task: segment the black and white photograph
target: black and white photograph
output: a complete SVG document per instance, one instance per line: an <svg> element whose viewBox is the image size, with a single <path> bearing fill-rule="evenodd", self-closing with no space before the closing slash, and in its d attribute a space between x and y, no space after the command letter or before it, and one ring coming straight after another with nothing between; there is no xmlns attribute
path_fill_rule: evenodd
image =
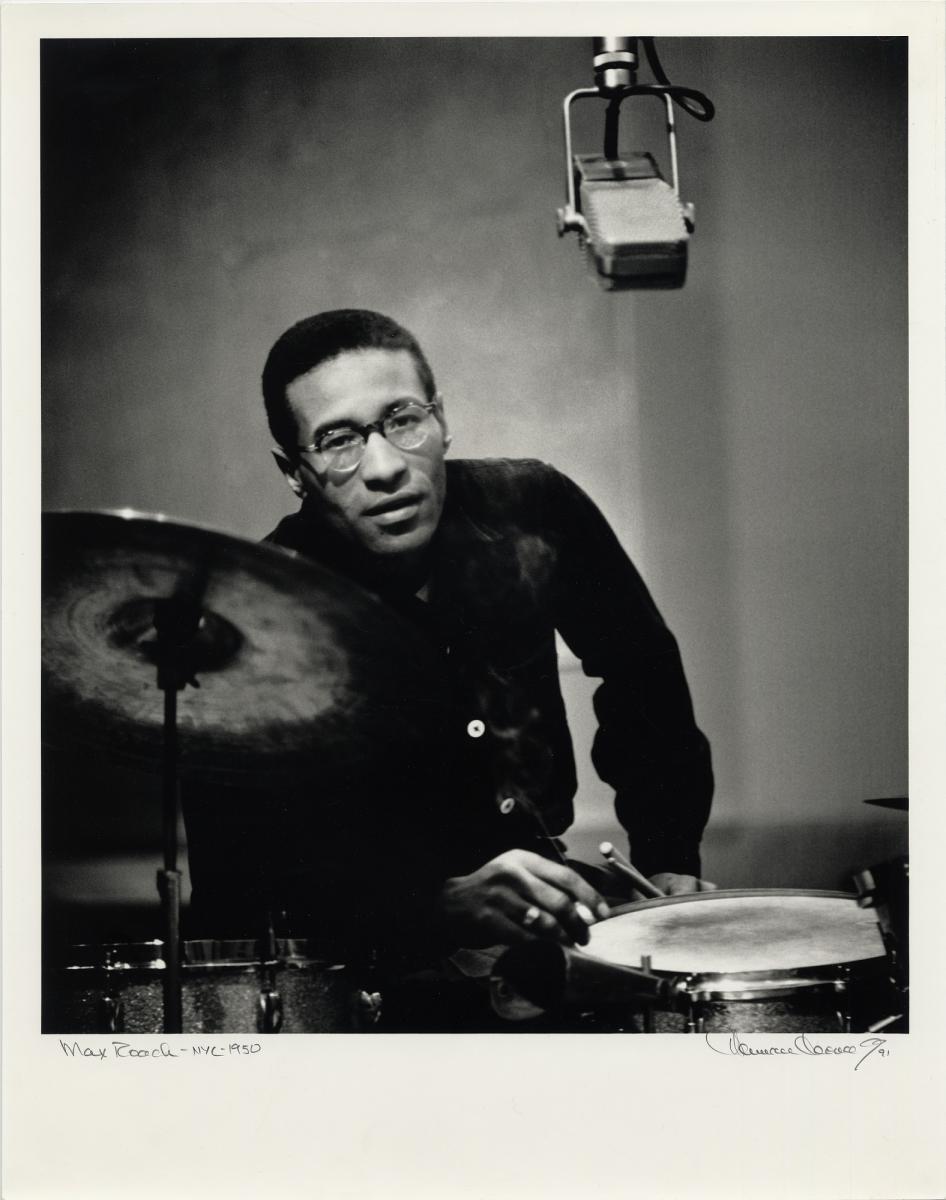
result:
<svg viewBox="0 0 946 1200"><path fill-rule="evenodd" d="M229 26L206 15L169 36L144 22L50 25L35 42L37 411L33 412L36 658L28 672L35 750L31 1029L73 1075L147 1069L168 1105L172 1058L227 1057L199 1068L263 1095L266 1064L355 1062L402 1085L453 1055L502 1065L556 1057L626 1075L631 1110L669 1104L687 1079L700 1107L713 1104L712 1068L737 1092L777 1066L741 1060L781 1053L789 1094L863 1087L845 1115L893 1109L920 1014L935 1003L910 970L920 953L909 866L929 861L931 838L910 836L911 809L937 802L917 758L915 540L918 505L910 454L920 367L910 252L942 236L942 212L915 217L916 25L736 32L641 21L629 4L571 30L404 24L320 23L320 5L295 5L294 23ZM841 1186L799 1166L795 1191L770 1168L752 1194L813 1196L934 1195L941 1177L892 1155L880 1177L849 1164ZM363 1162L320 1186L327 1197L566 1195L486 1171L480 1188L402 1174L386 1189ZM230 1176L192 1179L179 1195L313 1195L313 1181ZM733 1194L731 1183L645 1171L646 1196ZM56 1171L5 1196L64 1195ZM888 1130L931 1148L905 1108ZM82 1175L74 1195L119 1195L122 1171L99 1191Z"/></svg>

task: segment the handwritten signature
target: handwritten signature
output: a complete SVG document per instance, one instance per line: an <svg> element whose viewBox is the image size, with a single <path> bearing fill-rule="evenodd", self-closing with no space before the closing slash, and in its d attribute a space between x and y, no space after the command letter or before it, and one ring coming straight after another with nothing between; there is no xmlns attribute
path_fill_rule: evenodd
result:
<svg viewBox="0 0 946 1200"><path fill-rule="evenodd" d="M856 1043L852 1042L839 1044L812 1042L805 1033L796 1036L791 1044L760 1047L751 1046L736 1033L729 1034L722 1049L710 1039L713 1035L706 1033L705 1040L710 1049L719 1054L749 1057L762 1056L772 1057L788 1055L805 1055L818 1057L859 1056L854 1067L855 1071L872 1055L876 1054L881 1058L889 1057L892 1051L886 1047L887 1039L878 1037L865 1038Z"/></svg>
<svg viewBox="0 0 946 1200"><path fill-rule="evenodd" d="M76 1040L68 1042L60 1038L60 1044L63 1052L67 1057L104 1060L110 1057L118 1059L167 1059L201 1057L210 1057L214 1058L258 1054L262 1048L260 1043L233 1042L224 1044L212 1043L188 1043L173 1047L164 1041L152 1048L145 1044L133 1045L127 1042L113 1041L108 1045L103 1046L85 1045Z"/></svg>

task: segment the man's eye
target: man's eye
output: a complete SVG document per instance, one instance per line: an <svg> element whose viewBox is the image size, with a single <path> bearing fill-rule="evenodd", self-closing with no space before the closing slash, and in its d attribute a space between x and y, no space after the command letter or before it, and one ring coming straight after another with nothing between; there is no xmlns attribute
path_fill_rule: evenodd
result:
<svg viewBox="0 0 946 1200"><path fill-rule="evenodd" d="M359 444L361 438L359 434L350 430L341 430L328 433L319 440L319 450L330 453L347 450Z"/></svg>
<svg viewBox="0 0 946 1200"><path fill-rule="evenodd" d="M401 431L414 428L423 420L426 415L424 412L412 409L393 414L387 418L386 424L388 428L394 431Z"/></svg>

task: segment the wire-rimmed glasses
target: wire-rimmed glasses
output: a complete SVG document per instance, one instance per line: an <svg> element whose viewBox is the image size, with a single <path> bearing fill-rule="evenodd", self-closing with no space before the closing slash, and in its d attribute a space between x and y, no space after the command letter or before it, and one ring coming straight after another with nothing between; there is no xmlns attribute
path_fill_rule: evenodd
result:
<svg viewBox="0 0 946 1200"><path fill-rule="evenodd" d="M340 471L352 471L359 465L364 455L368 438L372 432L377 432L399 449L410 451L420 448L431 434L436 403L409 402L395 409L376 422L360 425L351 423L323 432L311 444L297 447L300 452L318 454L329 468Z"/></svg>

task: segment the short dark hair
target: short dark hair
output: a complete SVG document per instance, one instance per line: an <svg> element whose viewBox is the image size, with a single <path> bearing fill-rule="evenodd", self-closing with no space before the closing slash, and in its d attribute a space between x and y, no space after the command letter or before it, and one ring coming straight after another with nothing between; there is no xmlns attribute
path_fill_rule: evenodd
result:
<svg viewBox="0 0 946 1200"><path fill-rule="evenodd" d="M285 450L294 452L295 431L286 393L290 383L319 365L345 352L367 349L406 350L413 358L427 398L432 401L436 391L433 374L425 356L414 336L391 318L370 310L341 309L323 312L299 321L280 336L269 352L262 375L262 388L270 430L277 443Z"/></svg>

